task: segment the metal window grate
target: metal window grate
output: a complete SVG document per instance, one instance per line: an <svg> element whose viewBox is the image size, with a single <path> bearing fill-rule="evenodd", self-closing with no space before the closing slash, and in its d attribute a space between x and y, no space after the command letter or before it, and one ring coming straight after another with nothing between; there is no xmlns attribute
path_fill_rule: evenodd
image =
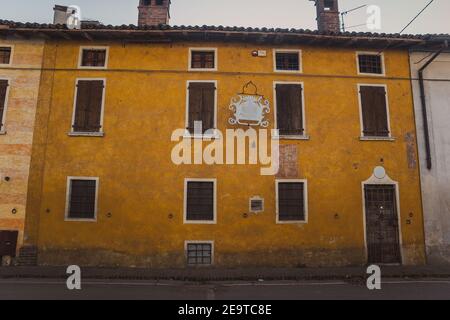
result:
<svg viewBox="0 0 450 320"><path fill-rule="evenodd" d="M203 182L191 181L187 183L187 206L186 219L190 221L214 221L214 182Z"/></svg>
<svg viewBox="0 0 450 320"><path fill-rule="evenodd" d="M278 52L280 53L276 53L276 69L278 70L291 71L299 71L300 69L300 63L299 54L297 53L282 53Z"/></svg>
<svg viewBox="0 0 450 320"><path fill-rule="evenodd" d="M196 69L214 69L215 67L215 52L213 51L194 51L192 52L191 63L191 68Z"/></svg>
<svg viewBox="0 0 450 320"><path fill-rule="evenodd" d="M278 184L278 207L279 221L305 221L304 198L304 183L290 182L284 182Z"/></svg>
<svg viewBox="0 0 450 320"><path fill-rule="evenodd" d="M9 47L0 47L0 64L8 64L10 63L11 53L11 48Z"/></svg>
<svg viewBox="0 0 450 320"><path fill-rule="evenodd" d="M383 73L382 60L381 55L367 54L361 54L358 56L359 62L359 68L360 73L381 74Z"/></svg>
<svg viewBox="0 0 450 320"><path fill-rule="evenodd" d="M104 67L106 62L106 50L104 49L83 49L82 56L82 66L85 67Z"/></svg>
<svg viewBox="0 0 450 320"><path fill-rule="evenodd" d="M188 265L194 266L197 265L211 265L212 263L212 244L208 243L188 243L187 246L187 261Z"/></svg>
<svg viewBox="0 0 450 320"><path fill-rule="evenodd" d="M70 199L68 217L75 219L95 219L96 190L96 180L71 180L70 187Z"/></svg>

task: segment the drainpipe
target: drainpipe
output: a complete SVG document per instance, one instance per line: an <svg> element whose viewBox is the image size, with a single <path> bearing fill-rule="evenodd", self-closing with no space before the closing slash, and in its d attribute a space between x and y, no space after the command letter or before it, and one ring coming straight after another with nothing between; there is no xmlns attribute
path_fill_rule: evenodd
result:
<svg viewBox="0 0 450 320"><path fill-rule="evenodd" d="M427 108L425 91L423 74L426 68L442 53L444 49L448 47L448 43L447 39L444 43L443 47L433 54L433 56L420 68L418 72L420 89L420 95L422 108L422 112L424 132L425 143L426 153L427 167L430 171L432 167L431 150L430 145L429 128L428 123Z"/></svg>

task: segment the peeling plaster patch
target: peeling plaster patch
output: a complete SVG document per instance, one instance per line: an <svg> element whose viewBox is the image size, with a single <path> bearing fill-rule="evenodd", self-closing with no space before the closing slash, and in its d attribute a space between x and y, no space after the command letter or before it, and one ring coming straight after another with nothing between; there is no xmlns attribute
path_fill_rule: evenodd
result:
<svg viewBox="0 0 450 320"><path fill-rule="evenodd" d="M414 133L408 132L405 136L405 141L407 144L407 150L408 168L411 169L415 169L417 165L417 161L415 145L415 137Z"/></svg>
<svg viewBox="0 0 450 320"><path fill-rule="evenodd" d="M280 145L279 157L280 163L280 168L276 178L299 178L298 161L298 152L297 145Z"/></svg>

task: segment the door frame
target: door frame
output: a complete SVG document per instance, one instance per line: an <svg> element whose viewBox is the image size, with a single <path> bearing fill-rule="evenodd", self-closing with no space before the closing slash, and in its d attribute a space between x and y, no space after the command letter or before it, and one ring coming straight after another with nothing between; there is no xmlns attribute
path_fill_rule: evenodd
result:
<svg viewBox="0 0 450 320"><path fill-rule="evenodd" d="M368 261L368 256L367 233L366 211L365 190L365 185L390 185L394 186L395 193L396 205L398 224L398 234L400 254L400 265L404 264L403 242L402 235L401 221L400 207L399 186L398 182L391 179L387 174L382 178L376 177L375 173L367 180L361 183L362 188L363 222L365 257L366 264Z"/></svg>

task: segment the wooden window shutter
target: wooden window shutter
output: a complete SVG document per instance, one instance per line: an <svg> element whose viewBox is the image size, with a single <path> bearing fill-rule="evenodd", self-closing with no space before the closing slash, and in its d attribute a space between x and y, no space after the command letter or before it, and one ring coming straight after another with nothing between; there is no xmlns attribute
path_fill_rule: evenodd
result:
<svg viewBox="0 0 450 320"><path fill-rule="evenodd" d="M0 130L4 129L3 128L4 122L3 124L5 106L6 102L6 96L7 90L9 85L7 80L0 80Z"/></svg>
<svg viewBox="0 0 450 320"><path fill-rule="evenodd" d="M190 83L189 88L189 102L188 123L188 127L190 134L194 133L194 121L201 121L203 133L209 129L214 129L215 109L215 92L216 88L214 83Z"/></svg>
<svg viewBox="0 0 450 320"><path fill-rule="evenodd" d="M102 80L84 80L78 81L77 88L77 95L75 117L73 128L75 132L99 132L101 128L101 116L104 84Z"/></svg>
<svg viewBox="0 0 450 320"><path fill-rule="evenodd" d="M186 212L186 219L193 221L210 221L214 220L214 182L199 182L191 181L187 183Z"/></svg>
<svg viewBox="0 0 450 320"><path fill-rule="evenodd" d="M303 120L302 91L302 86L294 84L277 84L276 88L277 110L277 127L280 131L280 135L304 135Z"/></svg>
<svg viewBox="0 0 450 320"><path fill-rule="evenodd" d="M389 136L387 112L386 97L386 91L384 87L370 86L361 86L360 89L363 124L363 132L364 136L378 136L385 137Z"/></svg>

